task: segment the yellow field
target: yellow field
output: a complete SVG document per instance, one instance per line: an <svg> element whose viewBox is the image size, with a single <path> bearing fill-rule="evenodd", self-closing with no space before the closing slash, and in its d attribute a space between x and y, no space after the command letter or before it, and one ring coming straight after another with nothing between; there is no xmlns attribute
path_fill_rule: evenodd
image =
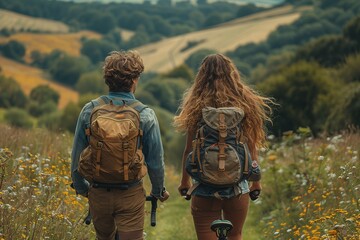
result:
<svg viewBox="0 0 360 240"><path fill-rule="evenodd" d="M79 97L77 92L59 84L48 80L46 78L43 71L37 68L31 67L8 59L0 56L0 65L2 69L2 74L6 76L14 78L21 86L24 92L29 95L32 89L36 86L46 84L53 89L57 91L60 95L59 108L63 108L66 104L70 102L70 101L77 102Z"/></svg>
<svg viewBox="0 0 360 240"><path fill-rule="evenodd" d="M67 53L74 56L79 56L81 47L81 39L84 37L91 39L93 38L97 39L101 38L101 35L97 33L89 31L79 31L81 32L62 34L47 34L25 33L19 33L12 35L9 37L0 37L0 43L4 43L9 41L14 40L18 41L22 43L26 46L26 50L25 61L29 63L31 59L30 56L32 51L37 50L43 53L50 53L53 49L58 49Z"/></svg>
<svg viewBox="0 0 360 240"><path fill-rule="evenodd" d="M184 62L189 55L198 50L203 48L212 49L222 53L228 51L235 50L238 46L253 42L257 43L264 40L268 37L269 33L276 29L279 25L288 24L299 18L300 14L304 9L295 9L290 6L286 6L280 8L267 11L242 18L204 30L190 33L162 40L162 41L150 44L137 48L141 54L147 71L164 72L168 71ZM188 41L195 41L202 42L194 47L182 52L180 50L187 46Z"/></svg>
<svg viewBox="0 0 360 240"><path fill-rule="evenodd" d="M47 32L58 33L66 33L69 31L69 27L65 24L61 22L40 18L36 18L13 12L1 9L0 10L0 29L6 28L10 30L14 30L16 31L20 30L33 31Z"/></svg>

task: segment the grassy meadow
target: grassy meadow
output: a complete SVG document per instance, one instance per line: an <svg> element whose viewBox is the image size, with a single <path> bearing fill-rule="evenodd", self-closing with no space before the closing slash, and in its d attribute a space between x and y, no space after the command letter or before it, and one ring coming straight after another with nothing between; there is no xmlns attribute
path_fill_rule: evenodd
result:
<svg viewBox="0 0 360 240"><path fill-rule="evenodd" d="M359 161L360 135L355 132L322 139L314 139L303 133L288 133L281 142L269 141L269 148L262 150L261 164L263 171L263 192L260 199L251 203L250 210L244 231L244 240L263 239L322 239L327 240L350 239L357 240L360 236L360 223L359 200L360 194ZM0 239L94 239L94 231L92 226L87 226L83 222L88 207L85 199L76 196L69 185L71 181L69 175L72 136L64 133L51 133L42 129L26 130L17 129L4 125L0 125L0 217ZM166 185L172 195L167 202L158 204L157 227L150 227L150 214L146 215L145 231L146 239L166 240L171 239L185 240L196 239L191 218L189 203L178 195L176 190L180 174L170 166L166 168ZM150 190L148 177L145 177L146 192ZM146 211L151 211L149 202L146 207Z"/></svg>

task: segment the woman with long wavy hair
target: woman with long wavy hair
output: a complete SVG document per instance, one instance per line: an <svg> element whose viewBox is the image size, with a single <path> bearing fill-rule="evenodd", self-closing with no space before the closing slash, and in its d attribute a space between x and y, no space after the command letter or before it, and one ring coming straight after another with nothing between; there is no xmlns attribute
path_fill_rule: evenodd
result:
<svg viewBox="0 0 360 240"><path fill-rule="evenodd" d="M257 161L258 157L257 150L265 144L265 122L270 120L269 116L271 109L269 105L272 101L268 98L259 95L242 81L239 72L231 60L227 57L221 54L213 54L204 58L202 62L194 82L192 86L185 92L184 97L180 106L180 114L174 118L174 125L178 130L187 134L185 147L182 159L183 163L182 176L178 190L183 196L183 191L192 188L193 182L190 176L185 169L186 158L192 150L192 145L198 125L202 117L202 109L206 107L220 108L225 107L238 107L244 111L244 116L241 127L243 136L247 139L247 145L253 161ZM224 218L232 222L233 228L228 237L229 240L242 240L242 231L249 205L249 193L261 189L260 181L251 182L251 185L247 180L243 180L238 184L241 190L237 192L232 188L228 188L222 189L220 197L214 197L214 187L203 184L198 185L192 192L191 209L198 240L208 240L217 239L214 233L211 231L210 226L213 221L219 218L222 211L224 215Z"/></svg>

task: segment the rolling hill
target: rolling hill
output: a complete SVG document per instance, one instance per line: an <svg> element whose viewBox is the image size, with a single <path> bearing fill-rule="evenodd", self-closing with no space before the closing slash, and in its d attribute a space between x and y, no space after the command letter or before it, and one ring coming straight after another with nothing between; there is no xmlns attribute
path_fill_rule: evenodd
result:
<svg viewBox="0 0 360 240"><path fill-rule="evenodd" d="M65 24L61 22L40 18L36 18L13 12L2 9L0 9L0 30L5 29L17 31L21 30L30 31L44 32L55 33L65 33L69 32L69 27Z"/></svg>
<svg viewBox="0 0 360 240"><path fill-rule="evenodd" d="M141 53L147 71L162 72L166 72L183 63L190 54L200 49L212 49L222 53L229 51L234 50L239 46L252 42L256 43L265 40L270 33L280 25L288 24L299 18L302 11L307 10L307 8L294 8L291 6L285 6L280 8L277 8L231 21L211 28L174 37L168 38L158 42L142 46L136 49ZM195 46L184 51L189 42L196 42Z"/></svg>
<svg viewBox="0 0 360 240"><path fill-rule="evenodd" d="M91 39L93 38L97 39L101 38L101 35L97 33L89 31L81 31L74 33L60 33L56 34L44 33L18 33L14 34L9 37L0 37L0 44L5 43L11 40L15 40L20 42L25 45L26 49L25 61L30 63L31 59L31 51L37 50L43 53L50 53L53 49L58 49L67 53L74 56L79 56L81 47L81 38L87 38Z"/></svg>
<svg viewBox="0 0 360 240"><path fill-rule="evenodd" d="M2 70L2 74L6 76L14 78L20 85L25 93L25 94L29 95L33 88L39 85L47 85L56 91L60 94L59 105L60 109L66 106L70 102L77 102L79 97L77 92L69 88L54 82L48 80L42 70L37 68L31 67L6 58L0 56L0 65Z"/></svg>

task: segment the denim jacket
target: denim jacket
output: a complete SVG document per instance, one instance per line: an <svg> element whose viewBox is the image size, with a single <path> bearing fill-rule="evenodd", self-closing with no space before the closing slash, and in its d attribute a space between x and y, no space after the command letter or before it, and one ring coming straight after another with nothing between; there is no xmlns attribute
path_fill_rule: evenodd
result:
<svg viewBox="0 0 360 240"><path fill-rule="evenodd" d="M143 149L142 149L147 167L149 176L152 186L151 194L159 198L164 187L164 153L161 138L160 130L158 121L154 111L150 108L147 108L140 112L140 126L143 131ZM89 144L89 140L85 133L85 129L90 125L90 116L91 112L94 107L92 102L90 102L85 105L80 113L77 123L75 133L71 158L71 177L73 182L73 186L78 194L85 195L88 191L90 185L77 171L80 154ZM110 92L106 97L113 100L114 104L120 104L124 100L135 100L135 96L129 92Z"/></svg>

